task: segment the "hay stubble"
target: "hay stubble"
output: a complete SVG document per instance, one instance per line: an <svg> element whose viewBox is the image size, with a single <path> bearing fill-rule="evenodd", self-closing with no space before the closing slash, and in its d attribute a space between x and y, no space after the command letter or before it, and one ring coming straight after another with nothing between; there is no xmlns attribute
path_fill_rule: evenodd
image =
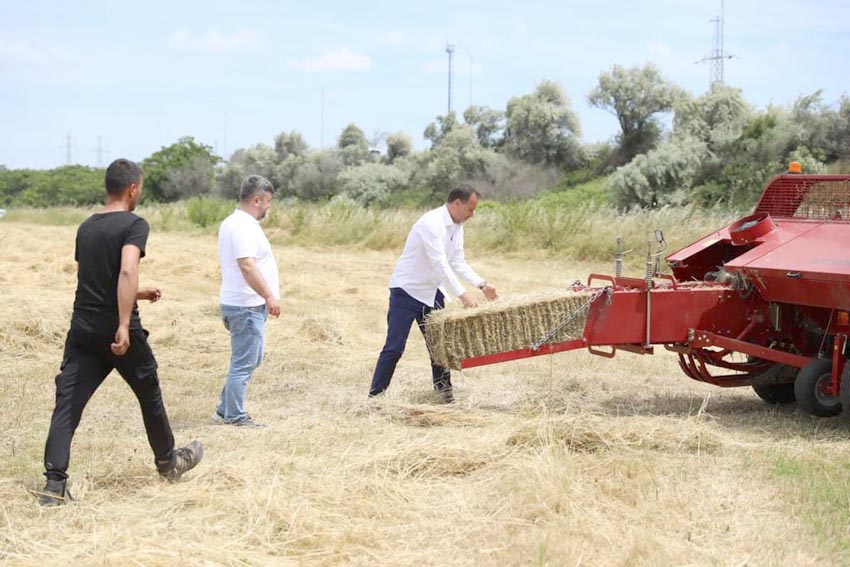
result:
<svg viewBox="0 0 850 567"><path fill-rule="evenodd" d="M719 390L685 380L671 356L642 357L623 355L609 362L578 352L475 369L455 374L457 404L437 407L428 398L430 375L423 339L414 331L387 396L368 404L365 398L373 365L384 339L388 272L395 253L342 249L307 249L275 245L283 283L282 317L268 323L266 359L249 388L249 411L269 428L249 432L209 424L229 354L226 334L217 315L216 243L213 237L154 233L142 266L142 284L163 287L163 301L140 308L159 361L165 400L178 442L199 438L206 444L205 461L182 482L172 486L156 480L136 401L118 376L109 377L86 409L72 449L71 480L77 503L60 510L41 510L29 491L41 485L41 455L54 395L53 384L73 295L74 279L63 267L73 255L73 228L0 223L0 396L5 406L0 415L0 563L43 565L221 565L315 564L472 565L537 564L564 565L757 565L842 564L847 557L814 544L809 527L796 516L765 471L775 451L848 451L837 439L841 426L765 407L747 390ZM605 267L577 265L553 271L551 261L469 255L472 263L505 293L555 287Z"/></svg>

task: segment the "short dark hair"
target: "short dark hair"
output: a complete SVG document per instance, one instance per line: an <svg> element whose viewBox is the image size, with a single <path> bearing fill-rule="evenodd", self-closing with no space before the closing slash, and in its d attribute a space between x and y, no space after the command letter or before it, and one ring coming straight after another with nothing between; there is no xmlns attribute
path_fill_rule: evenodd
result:
<svg viewBox="0 0 850 567"><path fill-rule="evenodd" d="M257 193L261 192L266 193L274 193L275 190L271 182L259 175L250 175L242 181L240 188L240 200L245 201Z"/></svg>
<svg viewBox="0 0 850 567"><path fill-rule="evenodd" d="M458 199L463 203L467 203L473 194L479 197L481 196L480 192L469 184L462 184L450 190L447 197L446 202L450 203Z"/></svg>
<svg viewBox="0 0 850 567"><path fill-rule="evenodd" d="M107 194L114 196L120 196L128 186L134 183L139 183L143 176L142 169L134 162L127 159L120 158L113 161L107 168L105 174L105 186Z"/></svg>

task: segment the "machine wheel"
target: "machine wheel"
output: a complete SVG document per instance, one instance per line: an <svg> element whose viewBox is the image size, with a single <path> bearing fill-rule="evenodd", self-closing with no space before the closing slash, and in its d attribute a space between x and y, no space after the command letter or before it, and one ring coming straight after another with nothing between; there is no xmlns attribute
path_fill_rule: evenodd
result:
<svg viewBox="0 0 850 567"><path fill-rule="evenodd" d="M784 383L782 384L768 384L754 385L753 388L756 394L764 401L769 404L786 404L795 402L795 387L793 383Z"/></svg>
<svg viewBox="0 0 850 567"><path fill-rule="evenodd" d="M837 415L842 411L841 401L838 396L830 396L823 391L831 378L831 359L814 359L801 369L797 375L794 385L794 392L798 406L809 414L820 417L829 417Z"/></svg>

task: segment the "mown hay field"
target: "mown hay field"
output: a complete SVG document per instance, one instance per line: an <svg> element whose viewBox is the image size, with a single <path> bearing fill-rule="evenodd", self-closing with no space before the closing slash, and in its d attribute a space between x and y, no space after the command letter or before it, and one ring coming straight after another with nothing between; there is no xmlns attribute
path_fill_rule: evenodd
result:
<svg viewBox="0 0 850 567"><path fill-rule="evenodd" d="M686 380L669 354L642 357L624 353L610 361L580 351L455 372L456 405L439 405L429 392L430 375L423 338L414 330L387 397L370 403L365 400L372 369L384 337L388 278L398 251L296 247L272 233L283 282L282 316L268 323L266 358L249 388L249 412L268 428L249 430L210 424L229 356L228 336L218 318L216 237L176 232L152 234L140 283L162 287L163 300L139 306L159 362L164 396L178 443L200 438L207 450L203 463L174 486L157 479L136 402L118 375L110 376L88 406L72 447L71 490L78 501L61 509L40 509L31 492L42 485L42 453L74 290L73 227L4 221L0 221L0 524L0 563L12 565L638 565L846 565L850 560L848 541L850 450L846 418L816 419L789 407L768 407L748 389L724 390ZM467 253L471 263L506 295L560 287L608 266L570 263L533 255L487 256ZM469 241L476 239L474 220L467 228Z"/></svg>

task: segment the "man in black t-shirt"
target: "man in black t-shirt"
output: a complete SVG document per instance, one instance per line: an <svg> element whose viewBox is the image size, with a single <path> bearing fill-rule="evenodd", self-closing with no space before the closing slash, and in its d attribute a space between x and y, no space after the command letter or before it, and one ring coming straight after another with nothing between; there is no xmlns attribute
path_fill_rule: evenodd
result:
<svg viewBox="0 0 850 567"><path fill-rule="evenodd" d="M86 404L109 373L115 368L138 398L149 443L154 453L157 470L162 477L174 482L201 460L204 448L197 440L175 451L174 440L162 399L157 372L157 364L140 321L136 300L157 301L161 294L157 288L138 288L138 270L140 259L144 256L149 227L146 221L133 213L142 193L143 175L138 165L126 159L117 159L107 168L105 178L107 203L102 211L93 215L80 225L76 238L75 258L78 263L78 282L71 321L59 374L56 378L56 400L45 450L46 485L39 495L40 503L47 506L63 504L71 498L66 486L71 442Z"/></svg>

